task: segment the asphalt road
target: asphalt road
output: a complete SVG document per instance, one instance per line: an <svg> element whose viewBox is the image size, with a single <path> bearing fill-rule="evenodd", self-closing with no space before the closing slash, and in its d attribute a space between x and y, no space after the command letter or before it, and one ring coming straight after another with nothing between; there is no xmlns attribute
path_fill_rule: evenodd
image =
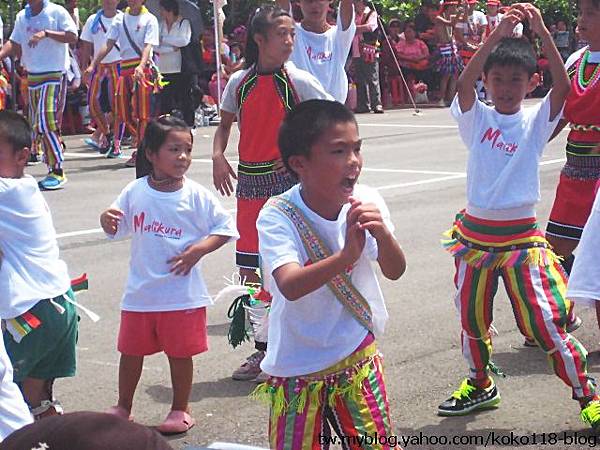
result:
<svg viewBox="0 0 600 450"><path fill-rule="evenodd" d="M502 395L500 408L461 418L438 418L436 406L455 390L467 371L459 349L459 327L453 304L453 260L440 248L440 234L450 226L455 213L465 205L465 169L467 153L447 109L430 109L415 117L410 110L391 111L383 115L359 115L365 162L360 182L379 189L391 210L397 237L407 254L408 270L398 282L381 281L390 314L387 332L379 344L385 356L386 379L396 433L414 440L407 448L485 448L505 448L506 443L518 448L588 448L595 443L578 416L578 405L570 397L570 390L553 374L540 350L524 348L506 295L500 290L495 303L495 362L505 370L508 378L496 380ZM99 230L99 215L134 176L134 169L123 168L123 160L107 160L85 147L80 136L68 138L66 170L69 181L64 190L44 194L51 207L62 253L73 277L85 271L90 279L90 290L79 297L81 302L102 316L98 324L82 317L80 329L78 376L57 382L56 391L66 410L103 410L116 403L118 355L116 348L120 299L127 278L130 242L109 242ZM198 425L185 436L172 439L172 445L177 449L224 440L267 447L267 408L247 398L254 384L230 380L231 372L254 350L249 343L233 351L227 343L227 302L209 308L210 351L196 358L191 404ZM168 412L171 398L169 368L164 354L147 358L134 403L134 418L142 424L158 425ZM538 209L539 220L545 225L562 165L565 133L547 147L541 170L542 200ZM197 129L194 146L194 161L188 175L208 187L212 184L210 156L214 127ZM231 243L205 259L204 274L211 293L216 293L225 284L224 278L235 270ZM592 373L599 372L598 331L592 311L579 311L585 324L576 334L590 351L589 366ZM235 159L238 133L234 131L227 155ZM582 444L552 440L565 432ZM29 167L28 172L41 177L44 166ZM224 198L224 205L233 211L234 199Z"/></svg>

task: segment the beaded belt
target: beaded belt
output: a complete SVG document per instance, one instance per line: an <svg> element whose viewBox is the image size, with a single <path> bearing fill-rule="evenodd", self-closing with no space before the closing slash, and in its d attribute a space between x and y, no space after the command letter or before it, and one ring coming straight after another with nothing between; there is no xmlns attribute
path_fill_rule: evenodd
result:
<svg viewBox="0 0 600 450"><path fill-rule="evenodd" d="M592 125L574 124L570 124L570 128L573 130L577 131L581 131L585 132L590 131L600 132L600 125Z"/></svg>
<svg viewBox="0 0 600 450"><path fill-rule="evenodd" d="M285 192L297 183L296 177L288 171L281 173L274 170L275 161L255 162L246 162L240 161L238 164L238 179L236 191L236 197L242 199L266 199Z"/></svg>
<svg viewBox="0 0 600 450"><path fill-rule="evenodd" d="M600 154L590 154L593 148L597 147L598 143L587 143L568 141L566 149L566 153L567 161L562 170L562 174L569 178L581 180L592 180L600 178Z"/></svg>

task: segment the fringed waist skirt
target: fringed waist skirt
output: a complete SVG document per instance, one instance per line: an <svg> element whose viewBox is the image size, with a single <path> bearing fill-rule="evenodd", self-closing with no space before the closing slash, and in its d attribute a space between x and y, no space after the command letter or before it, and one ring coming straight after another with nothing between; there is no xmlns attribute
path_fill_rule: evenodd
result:
<svg viewBox="0 0 600 450"><path fill-rule="evenodd" d="M320 405L328 405L332 408L339 396L349 396L356 399L362 395L363 383L373 372L382 372L382 359L375 342L373 338L369 344L359 349L338 363L324 370L310 374L296 377L285 378L279 377L270 377L268 381L258 386L251 395L252 398L265 402L271 407L271 413L274 418L286 414L290 411L294 411L300 414L304 411L306 406L310 405L314 408ZM384 389L382 385L378 389Z"/></svg>
<svg viewBox="0 0 600 450"><path fill-rule="evenodd" d="M545 267L555 264L559 259L551 248L537 222L535 217L513 220L490 220L478 218L461 211L456 217L453 227L444 234L442 245L453 257L461 259L473 267L499 269L505 267L512 267L520 265L533 265Z"/></svg>
<svg viewBox="0 0 600 450"><path fill-rule="evenodd" d="M236 192L236 197L240 199L252 200L261 199L266 199L281 194L297 184L297 178L291 173L287 171L283 172L279 172L274 169L275 161L255 162L248 162L240 161L238 164L238 176Z"/></svg>

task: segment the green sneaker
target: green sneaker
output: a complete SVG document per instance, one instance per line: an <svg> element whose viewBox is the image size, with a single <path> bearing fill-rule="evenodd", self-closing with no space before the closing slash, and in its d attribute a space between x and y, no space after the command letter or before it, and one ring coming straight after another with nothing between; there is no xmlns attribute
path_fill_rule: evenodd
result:
<svg viewBox="0 0 600 450"><path fill-rule="evenodd" d="M591 400L581 411L580 417L585 423L589 424L594 431L600 431L600 400Z"/></svg>
<svg viewBox="0 0 600 450"><path fill-rule="evenodd" d="M443 402L438 408L438 414L441 416L458 416L468 414L476 410L492 408L497 406L500 402L501 398L493 379L490 378L491 382L490 386L486 388L479 388L471 384L471 381L467 378L461 384L458 390L455 391L450 398Z"/></svg>

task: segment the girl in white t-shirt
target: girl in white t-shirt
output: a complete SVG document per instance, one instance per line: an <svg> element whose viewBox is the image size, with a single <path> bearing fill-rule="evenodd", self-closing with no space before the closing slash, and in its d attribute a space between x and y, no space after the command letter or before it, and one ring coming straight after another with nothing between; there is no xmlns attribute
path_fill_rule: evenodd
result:
<svg viewBox="0 0 600 450"><path fill-rule="evenodd" d="M261 282L256 272L259 267L258 236L256 222L260 210L270 197L281 194L296 184L296 180L283 166L277 140L279 128L289 110L298 103L315 98L329 98L319 81L311 74L299 69L291 62L286 62L291 54L294 42L294 23L288 11L273 6L265 6L258 11L250 21L245 56L245 69L232 74L225 88L221 108L221 121L213 142L213 180L215 188L223 195L235 194L237 201L237 226L241 236L236 245L236 261L241 278L247 284L257 284ZM266 349L266 337L255 331L255 346L257 351L234 372L232 377L237 380L251 380L261 375L259 365ZM231 128L236 117L240 134L238 149L239 160L237 175L224 155L228 144ZM265 315L265 305L259 303L251 316L257 318ZM238 179L235 189L233 179Z"/></svg>
<svg viewBox="0 0 600 450"><path fill-rule="evenodd" d="M219 248L238 235L232 218L208 190L184 176L191 164L192 134L184 121L171 116L163 116L148 125L140 149L140 168L144 170L141 177L127 185L112 206L100 216L101 226L110 238L132 237L129 278L122 301L118 348L121 353L119 372L119 401L109 412L125 418L130 416L135 389L140 378L144 356L164 351L169 361L174 394L171 410L163 423L157 428L162 434L184 433L196 423L189 413L189 398L193 374L192 356L207 351L206 305L213 304L201 274L200 259Z"/></svg>

